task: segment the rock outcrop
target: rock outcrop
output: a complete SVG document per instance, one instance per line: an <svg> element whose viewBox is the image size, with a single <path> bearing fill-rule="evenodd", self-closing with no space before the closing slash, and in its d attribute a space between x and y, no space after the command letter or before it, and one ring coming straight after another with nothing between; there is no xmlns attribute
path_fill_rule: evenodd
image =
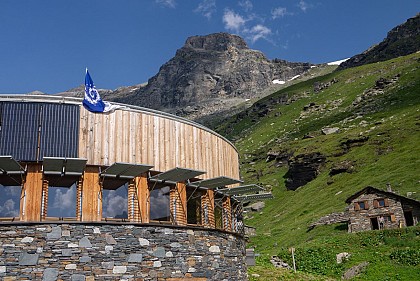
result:
<svg viewBox="0 0 420 281"><path fill-rule="evenodd" d="M316 152L315 153L298 155L294 157L289 160L289 169L284 178L286 179L285 183L287 189L291 190L295 190L300 187L311 181L317 177L320 171L320 169L326 161L326 157L320 153Z"/></svg>
<svg viewBox="0 0 420 281"><path fill-rule="evenodd" d="M420 50L420 13L414 17L409 19L404 23L396 27L389 31L386 38L382 42L377 45L373 46L364 52L354 56L342 63L340 65L337 69L339 70L362 65L381 61L385 61L394 58L410 54Z"/></svg>
<svg viewBox="0 0 420 281"><path fill-rule="evenodd" d="M148 81L147 85L140 87L113 99L115 101L157 109L163 110L193 119L216 112L228 109L251 98L260 97L262 91L271 86L273 80L278 79L285 81L310 69L311 63L291 63L280 59L270 60L266 58L264 54L259 51L249 49L246 43L241 37L225 33L216 33L205 36L195 36L188 38L184 46L177 51L175 56L161 67L158 73Z"/></svg>

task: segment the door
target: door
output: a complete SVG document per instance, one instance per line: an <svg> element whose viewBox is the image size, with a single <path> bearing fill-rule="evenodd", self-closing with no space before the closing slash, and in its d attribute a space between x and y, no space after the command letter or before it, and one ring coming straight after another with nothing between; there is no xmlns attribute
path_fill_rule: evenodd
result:
<svg viewBox="0 0 420 281"><path fill-rule="evenodd" d="M405 211L404 213L404 217L406 222L406 226L412 226L414 225L413 214L412 216L412 211Z"/></svg>
<svg viewBox="0 0 420 281"><path fill-rule="evenodd" d="M379 226L377 217L372 217L371 219L370 217L371 223L371 228L372 230L376 230L379 229Z"/></svg>

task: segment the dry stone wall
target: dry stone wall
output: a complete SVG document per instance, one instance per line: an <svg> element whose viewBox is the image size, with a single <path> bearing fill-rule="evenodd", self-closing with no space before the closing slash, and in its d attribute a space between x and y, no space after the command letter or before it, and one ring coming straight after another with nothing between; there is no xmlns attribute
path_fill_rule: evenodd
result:
<svg viewBox="0 0 420 281"><path fill-rule="evenodd" d="M219 280L247 280L245 260L245 243L242 237L219 231L200 228L184 228L165 226L121 224L103 224L61 223L46 224L0 223L0 280L46 280L50 281L59 280L87 281L98 280L157 280L174 281L186 279L190 281Z"/></svg>

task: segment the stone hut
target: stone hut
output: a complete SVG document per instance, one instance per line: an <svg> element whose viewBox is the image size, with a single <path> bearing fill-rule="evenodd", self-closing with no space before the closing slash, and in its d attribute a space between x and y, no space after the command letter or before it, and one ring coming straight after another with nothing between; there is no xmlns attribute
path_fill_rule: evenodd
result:
<svg viewBox="0 0 420 281"><path fill-rule="evenodd" d="M369 186L354 194L347 199L349 217L348 232L356 232L379 229L386 229L403 227L415 225L420 221L420 202L403 196L401 196L389 191L385 191Z"/></svg>

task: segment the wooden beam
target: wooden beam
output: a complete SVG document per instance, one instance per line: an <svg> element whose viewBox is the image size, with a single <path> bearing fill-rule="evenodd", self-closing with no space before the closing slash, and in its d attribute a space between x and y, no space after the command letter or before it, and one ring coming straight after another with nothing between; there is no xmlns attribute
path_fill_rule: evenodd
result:
<svg viewBox="0 0 420 281"><path fill-rule="evenodd" d="M26 179L23 185L23 191L22 193L26 195L21 197L21 206L24 211L21 217L22 221L41 221L41 212L42 190L42 168L41 164L28 164L27 168L27 172Z"/></svg>
<svg viewBox="0 0 420 281"><path fill-rule="evenodd" d="M223 222L223 229L227 231L231 231L232 229L232 217L231 204L230 197L225 197L223 200L222 206L223 206L222 216Z"/></svg>
<svg viewBox="0 0 420 281"><path fill-rule="evenodd" d="M170 203L171 213L174 214L174 223L177 225L186 225L187 223L187 204L186 206L187 200L186 187L185 183L179 183L174 186L176 187L172 187L170 193ZM175 204L172 203L175 202Z"/></svg>
<svg viewBox="0 0 420 281"><path fill-rule="evenodd" d="M82 221L101 221L102 217L102 193L99 176L99 168L95 166L88 166L85 170L83 178L83 182L82 187L83 191L82 210Z"/></svg>
<svg viewBox="0 0 420 281"><path fill-rule="evenodd" d="M149 223L150 219L150 210L149 191L147 178L147 174L144 174L139 177L136 177L135 180L136 189L138 201L139 212L139 216L138 221L144 223Z"/></svg>

